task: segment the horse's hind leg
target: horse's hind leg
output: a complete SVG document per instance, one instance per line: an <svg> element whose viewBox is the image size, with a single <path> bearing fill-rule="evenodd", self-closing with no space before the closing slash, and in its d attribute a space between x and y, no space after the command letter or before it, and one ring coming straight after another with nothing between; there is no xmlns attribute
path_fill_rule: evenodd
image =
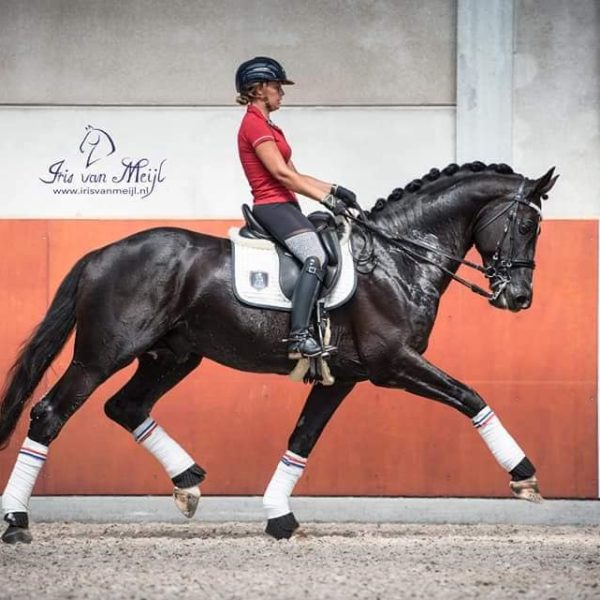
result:
<svg viewBox="0 0 600 600"><path fill-rule="evenodd" d="M42 399L32 409L28 434L22 446L2 498L2 505L5 519L10 525L1 538L5 543L31 542L31 536L28 530L28 507L32 491L40 471L46 460L50 443L56 438L66 422L91 394L111 373L97 369L86 367L74 361L60 379Z"/></svg>
<svg viewBox="0 0 600 600"><path fill-rule="evenodd" d="M158 350L140 355L138 368L132 379L115 395L105 403L105 412L107 416L133 434L135 441L147 449L162 465L174 484L174 496L177 507L186 517L191 518L196 510L200 496L199 485L205 477L205 472L178 443L169 436L150 416L150 411L158 399L199 365L201 357L197 355L190 355L181 362L177 361L176 357L170 350Z"/></svg>
<svg viewBox="0 0 600 600"><path fill-rule="evenodd" d="M327 424L337 408L354 387L354 383L336 383L331 386L314 385L310 392L294 430L289 438L288 450L281 459L263 497L263 505L266 511L268 520L265 532L277 539L289 539L299 525L289 507L289 500L295 486L303 472L309 455Z"/></svg>

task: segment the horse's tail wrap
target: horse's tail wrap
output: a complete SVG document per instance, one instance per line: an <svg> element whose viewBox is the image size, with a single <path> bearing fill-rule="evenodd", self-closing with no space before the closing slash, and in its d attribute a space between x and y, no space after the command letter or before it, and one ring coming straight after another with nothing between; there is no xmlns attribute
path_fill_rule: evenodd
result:
<svg viewBox="0 0 600 600"><path fill-rule="evenodd" d="M35 390L44 374L67 341L75 325L75 314L76 294L81 274L88 261L89 253L78 261L60 285L46 315L42 321L24 344L18 357L8 374L6 384L0 400L0 450L6 447L27 402Z"/></svg>

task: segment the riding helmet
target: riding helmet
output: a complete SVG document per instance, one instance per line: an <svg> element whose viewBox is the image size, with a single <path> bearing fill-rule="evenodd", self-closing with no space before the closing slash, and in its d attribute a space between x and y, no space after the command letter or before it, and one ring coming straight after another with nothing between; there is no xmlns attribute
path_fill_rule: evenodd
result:
<svg viewBox="0 0 600 600"><path fill-rule="evenodd" d="M241 64L236 71L235 82L237 92L241 93L254 83L274 81L286 85L292 85L295 83L288 79L284 70L280 63L273 59L268 57L256 57Z"/></svg>

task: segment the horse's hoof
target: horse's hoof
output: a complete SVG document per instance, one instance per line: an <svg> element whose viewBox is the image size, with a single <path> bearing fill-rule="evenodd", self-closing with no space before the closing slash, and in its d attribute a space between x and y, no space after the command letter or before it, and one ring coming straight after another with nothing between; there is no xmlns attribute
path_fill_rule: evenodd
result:
<svg viewBox="0 0 600 600"><path fill-rule="evenodd" d="M194 486L189 488L181 488L175 487L173 491L173 495L176 506L181 511L183 515L189 518L193 517L197 509L201 494L199 486Z"/></svg>
<svg viewBox="0 0 600 600"><path fill-rule="evenodd" d="M31 534L28 529L9 525L4 533L1 538L3 542L9 544L24 543L29 544L32 540Z"/></svg>
<svg viewBox="0 0 600 600"><path fill-rule="evenodd" d="M511 491L516 498L535 503L542 503L544 499L540 494L537 479L534 475L527 479L519 481L511 481L510 484Z"/></svg>
<svg viewBox="0 0 600 600"><path fill-rule="evenodd" d="M290 539L295 530L299 527L299 524L291 512L287 514L273 519L269 519L266 527L265 532L277 540L286 539Z"/></svg>

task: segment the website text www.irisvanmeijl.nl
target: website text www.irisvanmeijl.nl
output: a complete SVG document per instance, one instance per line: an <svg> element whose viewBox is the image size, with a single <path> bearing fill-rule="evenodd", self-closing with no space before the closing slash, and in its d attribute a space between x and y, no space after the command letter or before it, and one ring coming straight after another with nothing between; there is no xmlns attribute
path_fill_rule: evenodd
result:
<svg viewBox="0 0 600 600"><path fill-rule="evenodd" d="M151 193L152 188L145 186L133 186L122 188L95 188L85 186L87 187L73 188L53 188L53 194L70 195L125 195L146 197Z"/></svg>

